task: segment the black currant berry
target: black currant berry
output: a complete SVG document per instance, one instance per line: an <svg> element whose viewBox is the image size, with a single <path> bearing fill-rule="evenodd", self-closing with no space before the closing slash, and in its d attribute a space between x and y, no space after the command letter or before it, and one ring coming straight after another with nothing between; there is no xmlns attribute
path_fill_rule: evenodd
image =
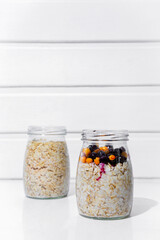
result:
<svg viewBox="0 0 160 240"><path fill-rule="evenodd" d="M106 145L104 146L108 147L109 151L112 152L113 152L113 146L111 145Z"/></svg>
<svg viewBox="0 0 160 240"><path fill-rule="evenodd" d="M97 148L98 150L98 146L96 145L89 145L89 147L88 147L91 151L92 152L96 150Z"/></svg>
<svg viewBox="0 0 160 240"><path fill-rule="evenodd" d="M114 149L114 154L117 156L121 156L121 152L119 148L115 148L117 149Z"/></svg>
<svg viewBox="0 0 160 240"><path fill-rule="evenodd" d="M102 158L100 157L104 156L106 157L106 153L103 151L99 151L97 155L98 155L98 157Z"/></svg>

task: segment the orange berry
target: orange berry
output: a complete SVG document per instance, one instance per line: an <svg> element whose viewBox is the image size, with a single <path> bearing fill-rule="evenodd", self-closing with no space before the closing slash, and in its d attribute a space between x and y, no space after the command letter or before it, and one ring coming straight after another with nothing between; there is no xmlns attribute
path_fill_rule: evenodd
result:
<svg viewBox="0 0 160 240"><path fill-rule="evenodd" d="M95 153L97 153L101 150L99 149L94 150Z"/></svg>
<svg viewBox="0 0 160 240"><path fill-rule="evenodd" d="M122 156L126 157L127 159L128 156L126 152L122 152L121 155Z"/></svg>
<svg viewBox="0 0 160 240"><path fill-rule="evenodd" d="M94 159L94 163L97 165L99 165L100 161L100 159L101 158L97 157Z"/></svg>
<svg viewBox="0 0 160 240"><path fill-rule="evenodd" d="M114 155L110 155L109 158L112 162L116 157Z"/></svg>
<svg viewBox="0 0 160 240"><path fill-rule="evenodd" d="M87 158L86 161L87 163L91 163L93 161L92 158Z"/></svg>
<svg viewBox="0 0 160 240"><path fill-rule="evenodd" d="M84 152L87 157L91 152L92 151L88 148L84 148L83 150L83 154Z"/></svg>
<svg viewBox="0 0 160 240"><path fill-rule="evenodd" d="M104 147L100 147L100 150L104 151L105 153L109 153L109 148L105 146Z"/></svg>
<svg viewBox="0 0 160 240"><path fill-rule="evenodd" d="M86 157L80 157L80 161L83 163L87 162L86 161Z"/></svg>

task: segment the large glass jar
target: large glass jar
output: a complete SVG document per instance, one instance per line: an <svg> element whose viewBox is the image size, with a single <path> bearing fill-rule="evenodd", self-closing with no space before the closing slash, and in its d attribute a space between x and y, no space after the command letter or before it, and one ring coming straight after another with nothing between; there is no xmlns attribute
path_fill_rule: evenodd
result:
<svg viewBox="0 0 160 240"><path fill-rule="evenodd" d="M69 159L67 147L65 140L66 129L63 127L33 127L28 128L28 134L29 138L25 156L24 167L24 183L25 193L27 197L36 198L44 198L42 199L51 198L59 198L64 197L68 194L69 186Z"/></svg>
<svg viewBox="0 0 160 240"><path fill-rule="evenodd" d="M128 147L127 148L128 132L126 131L88 130L82 130L82 136L83 144L80 155L78 164L76 182L76 192L77 202L78 208L80 215L93 218L102 219L117 219L124 218L129 216L131 211L133 198L133 180L132 169Z"/></svg>

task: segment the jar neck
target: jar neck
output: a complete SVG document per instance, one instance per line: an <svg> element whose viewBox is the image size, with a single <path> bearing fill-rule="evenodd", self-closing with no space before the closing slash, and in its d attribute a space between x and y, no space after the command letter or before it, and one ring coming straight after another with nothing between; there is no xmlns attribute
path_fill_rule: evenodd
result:
<svg viewBox="0 0 160 240"><path fill-rule="evenodd" d="M87 129L82 131L82 139L83 141L94 142L104 141L105 142L118 142L116 141L123 142L128 141L128 137L129 135L127 130L122 130L118 131L114 130L91 130Z"/></svg>
<svg viewBox="0 0 160 240"><path fill-rule="evenodd" d="M31 134L28 139L30 141L38 141L43 142L58 141L65 141L65 135L45 135L39 134L41 135L35 134L37 135Z"/></svg>
<svg viewBox="0 0 160 240"><path fill-rule="evenodd" d="M43 127L39 126L30 126L28 129L29 141L44 141L42 142L51 141L65 141L66 129L65 127L59 127L47 126Z"/></svg>
<svg viewBox="0 0 160 240"><path fill-rule="evenodd" d="M44 127L38 126L30 126L28 129L28 135L32 136L32 135L36 136L36 135L40 137L40 136L44 137L45 136L55 136L62 135L62 136L66 135L66 129L65 127L57 126L59 127L55 126L57 127L51 126L42 126Z"/></svg>

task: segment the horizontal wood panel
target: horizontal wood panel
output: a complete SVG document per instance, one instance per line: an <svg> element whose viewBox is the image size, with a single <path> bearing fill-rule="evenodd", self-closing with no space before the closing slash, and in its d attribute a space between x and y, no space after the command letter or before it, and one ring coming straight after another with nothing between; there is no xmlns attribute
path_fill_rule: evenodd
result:
<svg viewBox="0 0 160 240"><path fill-rule="evenodd" d="M51 85L49 86L92 85L135 85L160 84L160 69L159 65L160 61L160 44L151 44L147 43L145 44L19 44L0 44L0 75L1 77L0 86L44 86Z"/></svg>
<svg viewBox="0 0 160 240"><path fill-rule="evenodd" d="M158 156L159 156L160 137L159 133L152 134L150 133L141 134L139 133L135 134L131 133L130 136L129 147L133 165L134 177L160 177L160 164ZM22 134L21 135L11 134L1 134L0 137L0 178L22 178L23 172L23 167L24 155L27 142L27 136ZM66 140L67 138L67 142L70 156L71 178L75 177L79 153L82 145L81 138L80 134L68 134Z"/></svg>
<svg viewBox="0 0 160 240"><path fill-rule="evenodd" d="M160 4L159 0L138 0L127 1L123 0L110 0L82 1L78 0L74 1L48 1L42 0L28 1L24 0L20 1L11 1L0 1L0 40L3 41L91 41L134 40L160 40L160 16L159 12Z"/></svg>
<svg viewBox="0 0 160 240"><path fill-rule="evenodd" d="M160 110L159 106L160 98L160 87L149 87L141 88L135 87L131 88L125 87L111 88L113 87L105 88L91 88L29 88L7 89L0 89L0 132L5 131L25 131L29 125L65 125L69 131L74 131L86 128L99 129L123 129L145 131L160 130Z"/></svg>

